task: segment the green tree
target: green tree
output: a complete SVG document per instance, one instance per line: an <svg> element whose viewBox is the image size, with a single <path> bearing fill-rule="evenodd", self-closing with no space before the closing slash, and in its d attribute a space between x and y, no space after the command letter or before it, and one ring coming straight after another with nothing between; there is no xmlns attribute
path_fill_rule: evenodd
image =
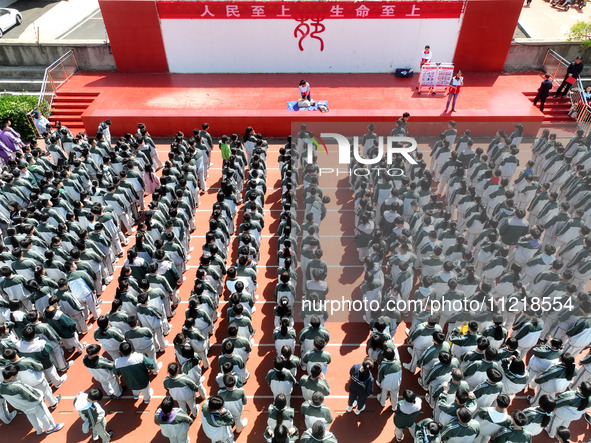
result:
<svg viewBox="0 0 591 443"><path fill-rule="evenodd" d="M568 41L580 41L582 48L587 49L591 49L591 22L577 21L577 23L572 26L568 34Z"/></svg>
<svg viewBox="0 0 591 443"><path fill-rule="evenodd" d="M38 103L38 97L30 95L16 95L2 94L0 97L0 119L10 118L12 126L20 134L23 141L27 142L34 139L38 136L37 132L27 114L36 108ZM49 107L46 102L43 102L40 109L44 116L49 116Z"/></svg>

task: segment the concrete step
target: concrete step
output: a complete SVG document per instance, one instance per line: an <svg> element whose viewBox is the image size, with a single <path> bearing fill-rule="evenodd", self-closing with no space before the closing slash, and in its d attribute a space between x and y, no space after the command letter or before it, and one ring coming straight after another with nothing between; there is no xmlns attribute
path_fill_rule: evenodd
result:
<svg viewBox="0 0 591 443"><path fill-rule="evenodd" d="M543 129L557 130L556 129L572 130L576 129L578 126L576 121L572 120L568 122L560 122L546 121L542 122L541 127Z"/></svg>
<svg viewBox="0 0 591 443"><path fill-rule="evenodd" d="M545 106L564 107L570 108L571 104L571 102L567 100L561 99L547 99L545 102ZM533 103L533 97L529 100Z"/></svg>
<svg viewBox="0 0 591 443"><path fill-rule="evenodd" d="M58 96L61 97L72 97L70 96L79 97L96 97L100 94L96 92L82 91L79 92L75 91L58 91Z"/></svg>
<svg viewBox="0 0 591 443"><path fill-rule="evenodd" d="M55 97L52 103L91 103L94 101L95 97L87 96L62 96L62 95L58 93Z"/></svg>
<svg viewBox="0 0 591 443"><path fill-rule="evenodd" d="M50 120L69 121L80 121L81 123L80 114L78 115L64 114L60 112L52 112L52 116L51 114Z"/></svg>
<svg viewBox="0 0 591 443"><path fill-rule="evenodd" d="M545 102L545 108L557 109L565 109L567 110L571 108L571 104L569 103L561 103Z"/></svg>
<svg viewBox="0 0 591 443"><path fill-rule="evenodd" d="M33 79L42 80L45 72L46 66L0 66L0 78L23 79Z"/></svg>
<svg viewBox="0 0 591 443"><path fill-rule="evenodd" d="M544 122L571 122L575 120L570 117L566 116L549 116L547 115L544 120Z"/></svg>
<svg viewBox="0 0 591 443"><path fill-rule="evenodd" d="M66 115L73 116L81 116L85 109L81 108L71 109L62 109L54 107L52 109L52 114Z"/></svg>
<svg viewBox="0 0 591 443"><path fill-rule="evenodd" d="M58 118L54 118L53 115L50 119L49 118L50 122L60 121L62 125L66 126L67 127L72 130L73 133L75 129L78 133L80 130L84 130L84 127L82 121L70 121Z"/></svg>
<svg viewBox="0 0 591 443"><path fill-rule="evenodd" d="M544 109L550 113L555 114L567 114L571 107L569 106L563 107L565 106L555 106L557 105L551 106L545 105Z"/></svg>
<svg viewBox="0 0 591 443"><path fill-rule="evenodd" d="M551 95L546 99L546 103L553 102L566 102L570 103L570 100L566 97L556 97L556 98ZM527 92L523 93L526 97L532 101L533 101L535 97L538 94L535 92Z"/></svg>
<svg viewBox="0 0 591 443"><path fill-rule="evenodd" d="M6 90L17 91L26 91L39 92L41 89L43 81L41 80L30 80L32 79L20 80L0 77L0 91Z"/></svg>
<svg viewBox="0 0 591 443"><path fill-rule="evenodd" d="M77 103L79 102L71 103L64 103L58 102L56 103L54 99L53 106L56 109L85 109L89 107L90 103Z"/></svg>
<svg viewBox="0 0 591 443"><path fill-rule="evenodd" d="M569 117L570 119L570 116L568 116L568 109L566 110L554 110L550 108L546 108L544 109L544 113L545 115L554 116L558 116Z"/></svg>
<svg viewBox="0 0 591 443"><path fill-rule="evenodd" d="M565 112L566 113L557 113L547 112L545 108L544 112L545 118L561 118L567 120L573 119Z"/></svg>

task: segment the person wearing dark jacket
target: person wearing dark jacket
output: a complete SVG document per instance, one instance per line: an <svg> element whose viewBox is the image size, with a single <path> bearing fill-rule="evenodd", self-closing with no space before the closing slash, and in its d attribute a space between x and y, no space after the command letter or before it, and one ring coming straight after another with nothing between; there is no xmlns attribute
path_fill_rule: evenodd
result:
<svg viewBox="0 0 591 443"><path fill-rule="evenodd" d="M371 373L373 366L373 360L369 357L364 360L362 364L355 364L350 370L351 379L349 385L349 395L348 406L346 412L351 412L356 405L357 407L355 414L359 415L365 408L365 404L367 397L373 393L374 378Z"/></svg>
<svg viewBox="0 0 591 443"><path fill-rule="evenodd" d="M538 100L540 103L540 111L543 112L546 99L550 95L550 91L553 87L553 83L550 79L551 76L549 74L545 74L545 78L538 89L537 94L533 103L536 107Z"/></svg>
<svg viewBox="0 0 591 443"><path fill-rule="evenodd" d="M568 65L565 77L563 81L555 93L554 98L559 96L563 97L567 94L571 87L573 83L572 79L576 80L580 75L584 67L582 59L579 55L574 62Z"/></svg>

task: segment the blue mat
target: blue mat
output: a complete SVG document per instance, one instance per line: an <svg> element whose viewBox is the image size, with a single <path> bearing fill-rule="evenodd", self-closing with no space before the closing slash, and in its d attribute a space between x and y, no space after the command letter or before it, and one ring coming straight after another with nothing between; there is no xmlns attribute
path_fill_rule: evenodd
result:
<svg viewBox="0 0 591 443"><path fill-rule="evenodd" d="M328 105L327 101L316 101L316 105L311 107L299 108L297 104L299 102L295 101L288 101L287 104L287 110L290 111L314 111L319 109L318 106L321 105L326 105L328 108Z"/></svg>

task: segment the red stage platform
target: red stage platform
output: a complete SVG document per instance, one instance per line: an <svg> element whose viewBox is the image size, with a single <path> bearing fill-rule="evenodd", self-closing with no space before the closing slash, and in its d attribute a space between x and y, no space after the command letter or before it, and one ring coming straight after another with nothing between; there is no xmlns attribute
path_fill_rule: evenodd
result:
<svg viewBox="0 0 591 443"><path fill-rule="evenodd" d="M441 123L452 119L458 122L458 130L471 129L474 135L493 135L497 129L511 130L514 123L523 123L526 135L534 136L545 117L524 93L535 91L540 84L541 75L537 73L517 74L496 74L464 73L465 84L458 98L456 113L444 113L447 96L418 94L415 89L418 79L401 79L384 74L307 74L303 77L311 84L313 99L328 101L330 110L327 114L319 111L287 111L286 101L298 99L297 85L303 75L295 74L129 74L110 72L80 72L59 89L54 118L67 122L73 120L73 112L63 112L58 104L60 100L71 103L66 108L76 108L75 97L84 97L84 111L80 110L82 122L90 135L102 120L112 119L112 133L117 134L133 131L139 121L145 123L153 136L168 136L181 129L186 135L203 122L208 122L214 135L234 133L250 125L267 136L284 136L289 134L293 123L307 122L310 130L328 132L344 122L364 122L350 127L361 134L365 132L367 123L374 122L378 133L389 133L395 122L405 111L411 113L412 135L437 135L441 129Z"/></svg>

